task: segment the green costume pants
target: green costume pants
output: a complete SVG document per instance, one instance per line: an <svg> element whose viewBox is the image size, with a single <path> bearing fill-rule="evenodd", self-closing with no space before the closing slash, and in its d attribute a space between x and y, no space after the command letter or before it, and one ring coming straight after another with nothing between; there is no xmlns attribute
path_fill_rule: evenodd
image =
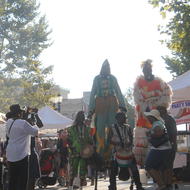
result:
<svg viewBox="0 0 190 190"><path fill-rule="evenodd" d="M82 158L78 157L73 157L75 158L71 158L70 161L70 165L71 169L70 170L70 174L71 178L73 178L77 176L78 174L78 168L79 170L79 174L81 179L84 179L86 174L87 174L87 167L86 160Z"/></svg>

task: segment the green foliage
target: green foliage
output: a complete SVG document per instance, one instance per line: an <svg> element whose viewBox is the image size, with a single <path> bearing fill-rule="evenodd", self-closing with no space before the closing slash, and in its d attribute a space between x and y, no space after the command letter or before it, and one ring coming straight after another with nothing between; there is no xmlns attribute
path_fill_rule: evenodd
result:
<svg viewBox="0 0 190 190"><path fill-rule="evenodd" d="M127 102L126 104L127 106L127 115L128 123L132 129L133 128L135 127L135 110L134 106L133 106Z"/></svg>
<svg viewBox="0 0 190 190"><path fill-rule="evenodd" d="M133 89L129 87L126 92L125 95L127 101L130 105L134 106L134 100L133 93Z"/></svg>
<svg viewBox="0 0 190 190"><path fill-rule="evenodd" d="M135 110L134 105L133 94L133 90L132 88L128 88L126 93L125 96L126 103L127 113L128 123L133 129L135 126Z"/></svg>
<svg viewBox="0 0 190 190"><path fill-rule="evenodd" d="M1 111L0 109L1 113L3 110L3 112L8 111L9 106L14 103L18 101L18 96L19 98L21 89L19 87L19 83L20 83L19 79L5 79L1 77L0 80L1 91L0 92L0 105Z"/></svg>
<svg viewBox="0 0 190 190"><path fill-rule="evenodd" d="M160 27L159 30L161 34L165 34L167 35L167 39L161 41L171 50L171 56L167 56L163 57L164 60L167 65L167 69L175 76L181 75L185 72L190 69L190 31L190 0L149 0L149 3L153 5L153 7L158 7L160 10L161 15L168 18L169 19L168 23L164 26Z"/></svg>
<svg viewBox="0 0 190 190"><path fill-rule="evenodd" d="M36 0L0 0L0 77L1 81L0 104L0 111L7 111L8 107L13 103L19 103L22 105L24 105L40 107L48 103L50 98L54 95L51 90L53 85L52 81L49 77L52 71L52 66L44 68L39 60L39 57L42 51L51 45L50 39L48 37L51 31L48 30L48 24L46 21L45 16L41 16L39 12L38 13L39 6L36 2Z"/></svg>

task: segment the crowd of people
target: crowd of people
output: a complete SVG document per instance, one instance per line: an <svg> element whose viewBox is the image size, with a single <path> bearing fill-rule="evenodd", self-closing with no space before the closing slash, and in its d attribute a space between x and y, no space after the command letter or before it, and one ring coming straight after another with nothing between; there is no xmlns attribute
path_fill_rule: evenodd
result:
<svg viewBox="0 0 190 190"><path fill-rule="evenodd" d="M108 171L110 185L108 187L109 190L117 190L117 179L126 181L131 177L131 183L135 183L137 190L144 190L140 179L139 168L145 168L149 176L153 178L158 190L168 190L172 189L172 174L173 164L177 147L176 138L177 132L175 120L169 115L167 110L171 103L172 91L168 84L158 77L153 76L151 60L146 60L142 65L142 69L143 75L138 77L134 85L134 97L136 109L136 125L134 129L127 124L127 112L125 100L122 94L118 83L116 77L112 75L109 62L106 59L103 64L99 75L94 78L87 115L82 111L78 111L73 124L66 129L59 131L59 134L54 157L59 159L59 168L58 175L65 177L68 190L72 190L77 182L77 178L80 187L85 186L89 168L91 172L92 186L98 172ZM10 106L10 111L7 115L7 137L6 156L9 172L9 190L33 190L37 179L41 177L41 172L39 160L39 154L41 152L36 145L36 140L38 136L39 128L44 126L37 114L37 110L32 110L32 118L29 110L24 112L18 104Z"/></svg>

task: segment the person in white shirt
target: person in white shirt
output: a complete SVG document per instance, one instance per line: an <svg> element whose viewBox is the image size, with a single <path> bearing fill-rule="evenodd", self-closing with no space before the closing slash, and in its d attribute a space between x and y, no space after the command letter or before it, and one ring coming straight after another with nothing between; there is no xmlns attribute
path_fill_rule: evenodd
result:
<svg viewBox="0 0 190 190"><path fill-rule="evenodd" d="M15 104L10 106L10 112L6 115L10 118L7 120L6 127L6 131L8 139L8 142L6 150L6 157L8 162L9 168L9 172L10 176L9 181L9 190L26 190L27 186L28 174L28 157L30 154L30 146L31 136L37 136L38 134L38 127L34 125L35 126L33 126L27 122L28 121L22 119L22 116L23 110L21 109L19 104Z"/></svg>

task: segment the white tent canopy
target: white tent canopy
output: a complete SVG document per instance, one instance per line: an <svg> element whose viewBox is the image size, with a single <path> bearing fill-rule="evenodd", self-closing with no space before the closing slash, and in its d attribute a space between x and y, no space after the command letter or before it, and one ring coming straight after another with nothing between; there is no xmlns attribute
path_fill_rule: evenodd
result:
<svg viewBox="0 0 190 190"><path fill-rule="evenodd" d="M0 113L0 124L4 124L6 121L6 117L4 113Z"/></svg>
<svg viewBox="0 0 190 190"><path fill-rule="evenodd" d="M177 125L183 124L190 123L190 70L179 76L175 79L169 82L168 84L172 87L173 93L172 102L173 102L170 109L171 114L172 114L176 121Z"/></svg>
<svg viewBox="0 0 190 190"><path fill-rule="evenodd" d="M168 83L172 88L173 92L173 96L172 98L173 102L177 101L186 100L190 100L190 70L188 71L183 74L179 76L175 79L171 81Z"/></svg>
<svg viewBox="0 0 190 190"><path fill-rule="evenodd" d="M46 129L63 129L67 127L72 124L73 120L70 119L62 115L56 111L47 106L46 106L42 108L38 111L38 114L42 121L44 125L43 130Z"/></svg>
<svg viewBox="0 0 190 190"><path fill-rule="evenodd" d="M4 139L3 140L6 138L6 129L5 124L0 124L0 139Z"/></svg>
<svg viewBox="0 0 190 190"><path fill-rule="evenodd" d="M4 113L0 113L0 138L4 140L6 135L6 130L5 126L6 118Z"/></svg>

